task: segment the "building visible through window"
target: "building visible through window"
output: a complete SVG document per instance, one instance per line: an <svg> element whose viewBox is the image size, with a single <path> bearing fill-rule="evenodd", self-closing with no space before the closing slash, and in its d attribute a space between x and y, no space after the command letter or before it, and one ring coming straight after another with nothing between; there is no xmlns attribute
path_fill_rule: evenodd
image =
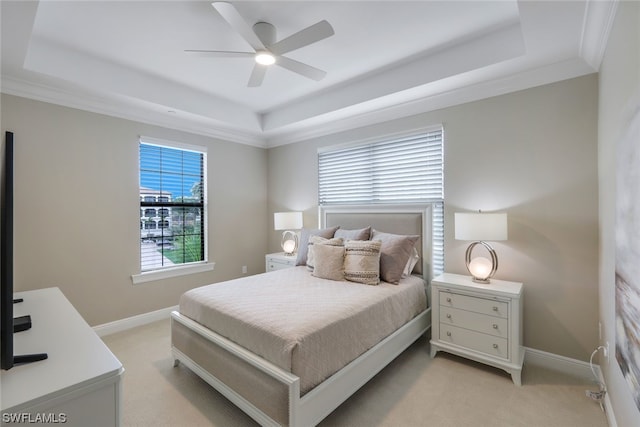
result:
<svg viewBox="0 0 640 427"><path fill-rule="evenodd" d="M141 271L151 271L179 265L206 262L206 196L205 187L206 153L198 147L185 149L183 144L160 144L141 139L140 144L140 241Z"/></svg>

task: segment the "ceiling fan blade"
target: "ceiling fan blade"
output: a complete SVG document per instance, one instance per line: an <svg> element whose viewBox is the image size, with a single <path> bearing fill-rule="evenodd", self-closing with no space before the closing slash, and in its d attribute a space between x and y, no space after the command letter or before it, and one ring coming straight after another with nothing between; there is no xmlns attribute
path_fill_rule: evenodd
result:
<svg viewBox="0 0 640 427"><path fill-rule="evenodd" d="M323 20L298 32L275 43L268 48L273 54L283 54L319 41L334 35L334 31L331 25L325 20Z"/></svg>
<svg viewBox="0 0 640 427"><path fill-rule="evenodd" d="M325 77L326 73L325 71L316 68L298 61L288 58L282 56L278 56L276 60L276 64L280 66L293 72L297 73L306 77L317 81L321 80Z"/></svg>
<svg viewBox="0 0 640 427"><path fill-rule="evenodd" d="M216 10L230 25L234 30L238 33L256 50L266 50L264 45L244 19L232 4L227 2L213 2L212 5Z"/></svg>
<svg viewBox="0 0 640 427"><path fill-rule="evenodd" d="M247 52L225 51L203 50L185 50L184 52L191 55L195 56L208 57L254 57L256 53L252 52Z"/></svg>
<svg viewBox="0 0 640 427"><path fill-rule="evenodd" d="M261 65L256 63L254 67L248 82L248 87L257 87L261 85L264 79L267 70L267 66Z"/></svg>

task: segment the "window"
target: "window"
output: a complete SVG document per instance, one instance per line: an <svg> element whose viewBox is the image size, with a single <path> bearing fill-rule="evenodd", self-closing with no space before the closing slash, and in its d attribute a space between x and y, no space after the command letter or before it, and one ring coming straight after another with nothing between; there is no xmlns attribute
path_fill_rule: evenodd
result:
<svg viewBox="0 0 640 427"><path fill-rule="evenodd" d="M382 139L365 143L358 143L337 148L320 149L318 155L319 205L355 204L404 204L429 203L433 205L432 229L433 237L433 271L436 275L444 270L444 193L443 170L443 131L440 127Z"/></svg>
<svg viewBox="0 0 640 427"><path fill-rule="evenodd" d="M162 141L141 138L139 147L140 185L141 232L140 239L141 271L145 272L183 265L206 262L206 194L205 187L206 153L204 148Z"/></svg>

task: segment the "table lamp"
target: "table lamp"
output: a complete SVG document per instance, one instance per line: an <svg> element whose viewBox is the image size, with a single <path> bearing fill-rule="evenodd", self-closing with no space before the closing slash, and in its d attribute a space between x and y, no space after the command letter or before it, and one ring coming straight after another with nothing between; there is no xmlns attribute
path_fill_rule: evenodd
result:
<svg viewBox="0 0 640 427"><path fill-rule="evenodd" d="M303 225L303 219L302 212L278 212L274 214L274 230L285 230L282 235L281 246L285 254L291 256L295 253L298 246L298 237L295 231L301 229Z"/></svg>

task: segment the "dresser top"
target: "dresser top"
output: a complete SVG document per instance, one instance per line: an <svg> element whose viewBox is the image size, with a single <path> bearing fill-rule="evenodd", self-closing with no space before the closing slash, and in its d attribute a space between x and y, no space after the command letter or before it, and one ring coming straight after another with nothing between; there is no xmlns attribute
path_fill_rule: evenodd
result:
<svg viewBox="0 0 640 427"><path fill-rule="evenodd" d="M33 324L32 329L14 334L14 354L48 353L48 359L28 364L18 365L7 371L3 370L0 374L2 398L1 407L2 411L36 399L43 399L66 391L73 387L84 385L105 378L120 374L123 366L75 309L57 287L38 290L15 293L14 298L23 298L24 302L14 305L14 317L30 314Z"/></svg>
<svg viewBox="0 0 640 427"><path fill-rule="evenodd" d="M512 297L522 295L523 284L519 282L515 282L491 279L490 283L486 284L473 282L471 276L448 273L444 273L432 280L432 282L440 285L454 289L480 290L481 292L497 295L502 295Z"/></svg>

